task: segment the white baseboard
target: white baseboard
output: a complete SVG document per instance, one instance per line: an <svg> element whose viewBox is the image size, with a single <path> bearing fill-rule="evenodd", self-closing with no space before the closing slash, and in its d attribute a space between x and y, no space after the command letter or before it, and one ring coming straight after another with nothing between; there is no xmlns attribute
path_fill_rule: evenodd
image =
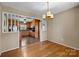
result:
<svg viewBox="0 0 79 59"><path fill-rule="evenodd" d="M43 42L47 40L47 39L43 40L40 40L40 42Z"/></svg>
<svg viewBox="0 0 79 59"><path fill-rule="evenodd" d="M57 42L48 40L48 41L56 43L67 47L77 50L79 50L79 48L73 47L69 45L62 43Z"/></svg>
<svg viewBox="0 0 79 59"><path fill-rule="evenodd" d="M8 51L14 50L20 48L18 47L14 48L5 50L2 51L1 54Z"/></svg>

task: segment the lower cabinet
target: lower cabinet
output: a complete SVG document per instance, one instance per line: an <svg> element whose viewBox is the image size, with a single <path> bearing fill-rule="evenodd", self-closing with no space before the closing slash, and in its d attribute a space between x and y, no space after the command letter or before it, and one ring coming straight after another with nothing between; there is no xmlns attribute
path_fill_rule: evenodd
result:
<svg viewBox="0 0 79 59"><path fill-rule="evenodd" d="M30 31L29 34L30 36L35 38L35 32Z"/></svg>
<svg viewBox="0 0 79 59"><path fill-rule="evenodd" d="M35 32L29 31L20 31L20 35L21 37L25 37L30 36L31 37L35 37Z"/></svg>
<svg viewBox="0 0 79 59"><path fill-rule="evenodd" d="M29 36L29 31L20 31L20 36L24 37Z"/></svg>

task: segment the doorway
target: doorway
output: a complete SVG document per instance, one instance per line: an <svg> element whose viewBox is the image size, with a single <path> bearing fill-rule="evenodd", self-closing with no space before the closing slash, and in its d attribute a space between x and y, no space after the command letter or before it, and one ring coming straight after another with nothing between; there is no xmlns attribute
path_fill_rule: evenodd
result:
<svg viewBox="0 0 79 59"><path fill-rule="evenodd" d="M33 19L33 20L25 22L20 22L20 26L19 37L20 40L19 41L20 44L18 45L21 47L32 44L36 42L39 42L40 40L40 20L36 19Z"/></svg>

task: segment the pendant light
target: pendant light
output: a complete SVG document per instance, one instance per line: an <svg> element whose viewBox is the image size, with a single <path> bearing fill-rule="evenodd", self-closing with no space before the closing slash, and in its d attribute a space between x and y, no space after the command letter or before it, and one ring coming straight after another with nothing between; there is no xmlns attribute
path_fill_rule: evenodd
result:
<svg viewBox="0 0 79 59"><path fill-rule="evenodd" d="M54 16L50 10L49 6L49 2L47 2L47 13L43 15L43 19L47 19L47 20L55 18L54 17Z"/></svg>

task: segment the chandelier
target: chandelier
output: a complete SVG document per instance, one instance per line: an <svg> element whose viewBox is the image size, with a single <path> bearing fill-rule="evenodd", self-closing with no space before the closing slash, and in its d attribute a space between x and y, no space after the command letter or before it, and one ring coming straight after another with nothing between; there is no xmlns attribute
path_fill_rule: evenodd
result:
<svg viewBox="0 0 79 59"><path fill-rule="evenodd" d="M43 19L48 19L46 20L50 19L53 19L54 17L54 16L50 10L49 6L49 2L47 2L47 13L43 15Z"/></svg>

